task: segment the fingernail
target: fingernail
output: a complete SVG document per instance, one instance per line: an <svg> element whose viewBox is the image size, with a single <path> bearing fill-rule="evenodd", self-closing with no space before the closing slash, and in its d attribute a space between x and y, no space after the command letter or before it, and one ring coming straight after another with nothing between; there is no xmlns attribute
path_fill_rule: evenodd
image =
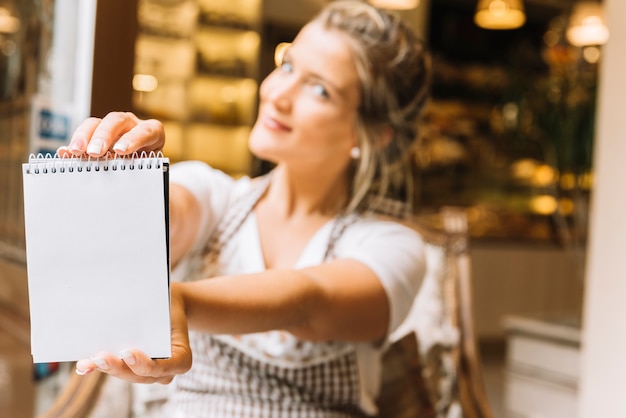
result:
<svg viewBox="0 0 626 418"><path fill-rule="evenodd" d="M128 144L124 141L122 141L115 143L115 145L113 146L113 150L117 152L122 153L126 152L128 148Z"/></svg>
<svg viewBox="0 0 626 418"><path fill-rule="evenodd" d="M92 139L87 148L87 153L90 154L95 154L99 155L101 153L103 146L103 141L100 139Z"/></svg>
<svg viewBox="0 0 626 418"><path fill-rule="evenodd" d="M92 357L91 359L99 369L103 370L107 370L109 367L109 366L105 359L98 357Z"/></svg>
<svg viewBox="0 0 626 418"><path fill-rule="evenodd" d="M82 153L84 149L85 145L85 141L81 139L72 142L68 147L68 148L71 152Z"/></svg>
<svg viewBox="0 0 626 418"><path fill-rule="evenodd" d="M85 375L89 374L94 370L90 368L84 369L86 370L81 370L77 368L76 367L75 371L77 375Z"/></svg>
<svg viewBox="0 0 626 418"><path fill-rule="evenodd" d="M66 146L61 146L59 147L58 147L56 152L58 156L63 156L69 154L70 152L69 148Z"/></svg>
<svg viewBox="0 0 626 418"><path fill-rule="evenodd" d="M124 361L127 365L131 366L135 364L137 362L136 361L135 357L131 351L127 350L123 350L119 352L120 356Z"/></svg>

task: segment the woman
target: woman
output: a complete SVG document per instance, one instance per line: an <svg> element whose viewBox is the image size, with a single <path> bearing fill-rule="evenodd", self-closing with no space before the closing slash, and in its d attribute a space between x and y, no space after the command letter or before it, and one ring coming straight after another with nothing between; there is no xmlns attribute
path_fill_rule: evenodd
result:
<svg viewBox="0 0 626 418"><path fill-rule="evenodd" d="M380 376L380 359L388 335L403 321L417 292L425 269L421 238L411 229L377 216L386 194L416 135L416 120L426 99L431 66L424 46L396 16L359 1L334 1L303 28L285 54L283 61L261 84L259 115L249 138L249 149L258 157L276 164L268 176L235 180L199 162L176 163L171 169L170 206L171 257L177 272L186 272L185 281L171 283L173 357L152 360L133 348L120 353L101 353L77 363L79 375L98 370L135 382L175 382L166 416L251 417L279 416L340 417L373 415ZM69 145L59 150L61 154L101 156L110 151L125 155L142 150L161 150L165 139L162 124L153 120L140 120L132 114L115 112L102 119L89 118L76 131Z"/></svg>

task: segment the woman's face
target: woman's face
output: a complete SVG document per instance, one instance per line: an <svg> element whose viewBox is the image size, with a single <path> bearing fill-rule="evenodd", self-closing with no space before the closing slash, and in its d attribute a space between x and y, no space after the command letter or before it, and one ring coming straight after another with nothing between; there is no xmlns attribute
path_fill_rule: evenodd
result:
<svg viewBox="0 0 626 418"><path fill-rule="evenodd" d="M270 74L261 85L259 114L250 136L250 150L259 157L272 162L316 169L323 167L328 170L333 163L340 170L344 170L350 162L350 149L357 144L356 133L357 109L359 105L359 79L346 37L338 32L325 30L318 24L313 23L304 27L284 55L283 63Z"/></svg>

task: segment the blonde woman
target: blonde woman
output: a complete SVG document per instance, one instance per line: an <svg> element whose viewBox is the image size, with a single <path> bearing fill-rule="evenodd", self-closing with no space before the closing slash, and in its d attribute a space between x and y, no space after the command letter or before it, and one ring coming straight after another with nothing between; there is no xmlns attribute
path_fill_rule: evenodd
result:
<svg viewBox="0 0 626 418"><path fill-rule="evenodd" d="M249 138L249 148L255 156L276 164L268 176L235 180L200 162L180 162L171 168L171 259L184 279L171 285L173 355L168 359L151 359L132 347L120 353L99 353L78 363L76 372L83 375L98 370L130 381L172 383L173 389L164 417L345 417L375 415L380 376L380 361L387 336L402 322L418 292L425 269L422 239L412 230L377 214L396 174L405 165L407 153L416 137L417 120L427 96L431 65L424 45L397 16L359 1L332 1L300 31L278 67L261 84L258 118ZM89 118L76 131L69 145L59 150L63 154L100 156L109 151L124 155L140 150L161 150L165 139L162 125L156 120L141 120L129 113L114 112L101 119Z"/></svg>

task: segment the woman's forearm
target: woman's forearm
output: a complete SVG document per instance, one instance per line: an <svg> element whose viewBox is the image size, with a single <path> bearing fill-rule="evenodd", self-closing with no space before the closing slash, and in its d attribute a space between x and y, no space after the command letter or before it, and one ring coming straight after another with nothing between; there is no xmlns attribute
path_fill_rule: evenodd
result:
<svg viewBox="0 0 626 418"><path fill-rule="evenodd" d="M374 341L384 336L387 331L389 316L389 306L386 293L376 276L367 268L354 260L343 260L302 270L269 270L255 274L219 277L192 282L181 283L180 288L190 329L219 334L238 334L279 329L287 330L300 338L319 341L327 340Z"/></svg>
<svg viewBox="0 0 626 418"><path fill-rule="evenodd" d="M305 275L293 270L272 270L256 274L236 276L226 276L178 284L184 303L188 322L191 329L217 334L237 334L266 331L274 329L297 329L306 327L307 317L311 310L309 305L322 303L322 297L316 289L316 284Z"/></svg>

